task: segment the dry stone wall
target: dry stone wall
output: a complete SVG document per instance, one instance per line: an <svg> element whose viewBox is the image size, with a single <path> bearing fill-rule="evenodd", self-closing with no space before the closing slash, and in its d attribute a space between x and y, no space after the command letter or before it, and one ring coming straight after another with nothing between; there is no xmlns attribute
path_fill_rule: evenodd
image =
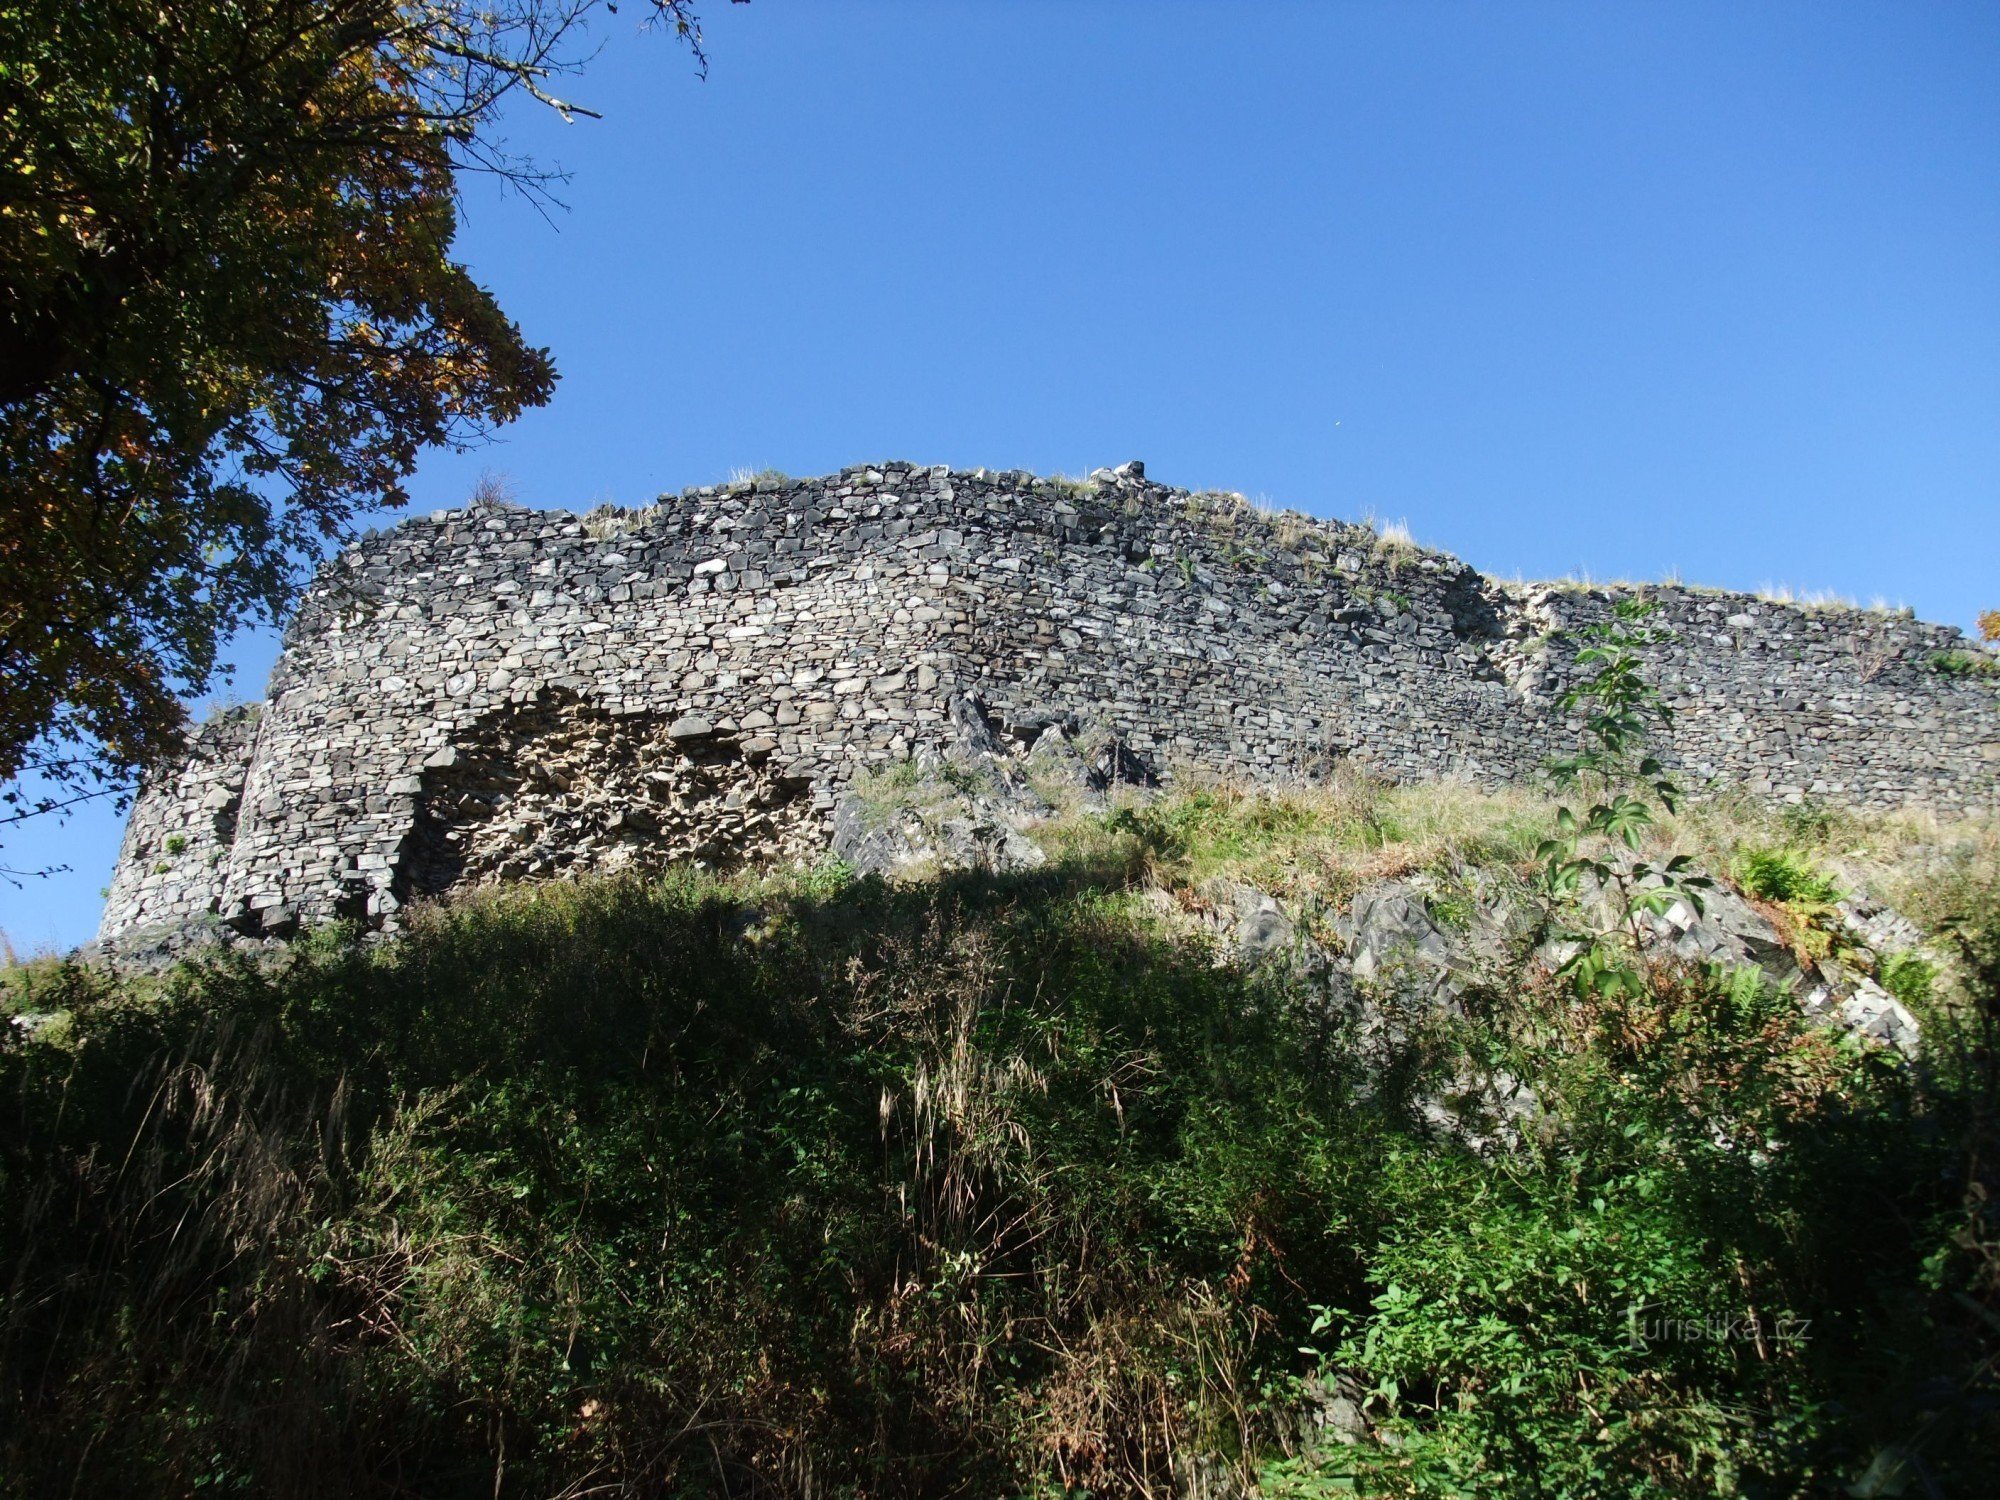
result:
<svg viewBox="0 0 2000 1500"><path fill-rule="evenodd" d="M1556 701L1572 676L1578 629L1609 614L1611 590L1501 586L1453 558L1346 526L1151 484L1136 463L1077 484L1027 475L881 464L826 477L695 488L640 510L575 515L490 505L435 513L362 540L325 567L294 619L265 704L205 726L187 762L154 776L134 809L99 936L112 943L214 925L267 936L338 916L390 928L407 902L467 883L686 857L717 864L823 848L839 791L852 776L948 739L952 699L976 696L1001 734L1025 745L1057 723L1114 734L1150 773L1167 778L1199 768L1259 779L1317 775L1348 759L1386 776L1523 782L1575 738ZM1708 590L1651 587L1674 641L1657 649L1654 673L1680 712L1666 752L1692 780L1865 807L1990 808L2000 785L2000 702L1990 681L1936 670L1940 653L1977 652L1954 630L1880 612L1810 609Z"/></svg>

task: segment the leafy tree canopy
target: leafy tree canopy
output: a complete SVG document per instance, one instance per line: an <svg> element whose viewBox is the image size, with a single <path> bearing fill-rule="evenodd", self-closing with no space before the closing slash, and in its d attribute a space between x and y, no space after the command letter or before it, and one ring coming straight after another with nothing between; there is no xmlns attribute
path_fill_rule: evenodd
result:
<svg viewBox="0 0 2000 1500"><path fill-rule="evenodd" d="M495 111L515 92L579 113L550 90L577 62L576 43L600 0L0 0L0 786L0 821L112 789L181 742L186 699L216 677L219 648L240 625L275 618L311 563L362 511L406 502L405 483L425 445L460 445L550 397L556 371L452 254L458 172L492 170L533 189L548 178L495 145ZM703 58L690 0L649 0L651 14Z"/></svg>

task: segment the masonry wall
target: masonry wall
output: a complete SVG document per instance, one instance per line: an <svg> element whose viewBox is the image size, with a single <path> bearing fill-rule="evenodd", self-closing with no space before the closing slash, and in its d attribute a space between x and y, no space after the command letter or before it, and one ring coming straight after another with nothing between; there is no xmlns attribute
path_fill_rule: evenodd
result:
<svg viewBox="0 0 2000 1500"><path fill-rule="evenodd" d="M404 904L457 882L664 857L728 858L812 845L847 778L945 734L949 695L970 690L1015 734L1070 716L1112 729L1164 776L1198 766L1256 778L1319 774L1346 758L1393 777L1455 776L1488 783L1525 780L1575 737L1554 706L1572 671L1578 628L1610 612L1607 591L1500 587L1456 560L1347 527L1156 486L1129 469L1081 487L1024 475L882 465L819 479L698 488L639 511L573 515L490 506L431 515L362 541L325 568L294 620L263 711L204 731L188 764L156 776L136 806L99 936L202 919L267 933L338 915L387 926ZM2000 701L1989 682L1942 675L1933 658L1969 647L1954 630L1875 612L1808 609L1697 589L1649 589L1674 636L1652 671L1681 711L1667 751L1693 779L1864 807L1990 808L2000 787Z"/></svg>

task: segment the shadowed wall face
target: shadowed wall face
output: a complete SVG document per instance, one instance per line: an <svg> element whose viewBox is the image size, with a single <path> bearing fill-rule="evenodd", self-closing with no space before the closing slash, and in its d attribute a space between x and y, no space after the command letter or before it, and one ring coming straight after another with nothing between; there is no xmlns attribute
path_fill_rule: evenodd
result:
<svg viewBox="0 0 2000 1500"><path fill-rule="evenodd" d="M822 848L839 788L856 773L949 737L951 695L975 693L1006 733L1025 741L1059 720L1107 728L1162 777L1196 766L1256 780L1315 774L1348 759L1389 777L1522 782L1575 739L1556 702L1572 677L1580 627L1609 615L1612 591L1498 585L1455 559L1359 528L1254 510L1238 497L1165 489L1132 464L1082 483L887 464L824 477L697 488L643 510L581 516L490 506L435 514L363 540L326 567L299 609L264 706L206 726L186 763L154 777L133 812L99 936L222 921L240 932L274 934L339 915L391 927L404 903L462 883L694 858L718 865ZM1691 781L1864 807L1985 808L2000 785L2000 702L1989 679L1945 670L1970 649L1957 630L1866 611L1805 609L1711 590L1650 588L1672 640L1654 650L1652 674L1678 712L1663 750Z"/></svg>

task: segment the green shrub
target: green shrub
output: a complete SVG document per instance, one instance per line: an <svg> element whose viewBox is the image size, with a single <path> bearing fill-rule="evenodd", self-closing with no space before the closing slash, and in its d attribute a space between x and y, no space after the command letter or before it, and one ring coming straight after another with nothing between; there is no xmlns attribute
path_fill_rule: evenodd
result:
<svg viewBox="0 0 2000 1500"><path fill-rule="evenodd" d="M1857 1472L1922 1419L1894 1391L1961 1336L1929 1333L1951 1294L1921 1291L1945 1234L1854 1213L1855 1204L1908 1201L1907 1169L1944 1170L1933 1205L1951 1202L1949 1139L1914 1146L1906 1125L1910 1080L1861 1061L1801 1018L1794 1000L1750 973L1722 985L1694 976L1580 1008L1561 1047L1533 1022L1510 1056L1560 1127L1512 1155L1485 1158L1395 1143L1376 1177L1383 1232L1362 1250L1370 1298L1324 1308L1314 1331L1322 1369L1356 1382L1371 1429L1383 1439L1266 1465L1266 1491L1275 1495L1692 1495L1817 1493L1816 1482ZM1996 1475L1986 1447L1939 1437L1926 1462L1982 1493ZM1975 1375L1966 1410L1981 1408L1992 1381Z"/></svg>
<svg viewBox="0 0 2000 1500"><path fill-rule="evenodd" d="M1809 797L1798 802L1782 804L1777 811L1777 821L1784 837L1792 847L1800 849L1824 847L1837 831L1851 822L1837 809Z"/></svg>
<svg viewBox="0 0 2000 1500"><path fill-rule="evenodd" d="M1764 900L1805 907L1825 907L1839 900L1841 894L1834 882L1816 869L1805 855L1790 849L1770 847L1746 849L1740 852L1732 864L1731 874L1745 894Z"/></svg>
<svg viewBox="0 0 2000 1500"><path fill-rule="evenodd" d="M428 912L399 943L367 950L329 933L268 972L236 960L180 973L152 1004L73 972L68 1042L10 1041L0 1060L13 1131L0 1158L9 1203L41 1205L0 1227L9 1266L0 1465L36 1492L63 1487L82 1453L93 1493L176 1494L201 1485L269 1493L491 1493L502 1441L508 1493L548 1493L593 1472L648 1491L709 1493L716 1473L801 1475L856 1493L1000 1492L1045 1476L1080 1486L1162 1482L1177 1446L1226 1447L1225 1387L1264 1381L1283 1346L1245 1337L1241 1309L1301 1320L1289 1276L1341 1283L1323 1214L1358 1191L1368 1152L1322 1038L1292 1023L1284 994L1214 967L1206 946L1164 938L1095 885L958 883L906 890L821 877L725 887L687 877L540 888Z"/></svg>
<svg viewBox="0 0 2000 1500"><path fill-rule="evenodd" d="M1880 964L1880 977L1883 987L1905 1006L1921 1013L1929 1004L1937 971L1935 964L1916 952L1903 952L1890 955Z"/></svg>
<svg viewBox="0 0 2000 1500"><path fill-rule="evenodd" d="M1929 657L1929 667L1938 675L1953 679L1985 681L2000 678L2000 659L1985 651L1948 650L1934 653Z"/></svg>
<svg viewBox="0 0 2000 1500"><path fill-rule="evenodd" d="M1640 995L1582 996L1548 984L1469 994L1388 1053L1364 1053L1313 978L1225 967L1128 884L1142 838L1193 853L1299 836L1299 810L1221 798L1116 815L1042 873L890 886L830 866L781 879L618 879L515 890L420 912L390 945L327 930L269 962L230 957L144 986L66 964L35 969L32 1004L67 1024L1 1036L0 1494L503 1496L585 1492L869 1495L1167 1493L1198 1472L1286 1493L1573 1495L1821 1492L1910 1444L1942 1493L1992 1493L1981 1457L1993 1341L1962 1301L1995 1302L1960 1143L1982 1119L1977 1015L1939 1020L1922 1070L1876 1065L1755 978L1656 973ZM1519 1131L1475 1152L1426 1106L1480 1070L1520 1079L1534 1102ZM1354 1381L1376 1441L1331 1454L1298 1449L1299 1413L1313 1382ZM1941 1374L1957 1396L1950 1434L1926 1437L1919 1395Z"/></svg>

